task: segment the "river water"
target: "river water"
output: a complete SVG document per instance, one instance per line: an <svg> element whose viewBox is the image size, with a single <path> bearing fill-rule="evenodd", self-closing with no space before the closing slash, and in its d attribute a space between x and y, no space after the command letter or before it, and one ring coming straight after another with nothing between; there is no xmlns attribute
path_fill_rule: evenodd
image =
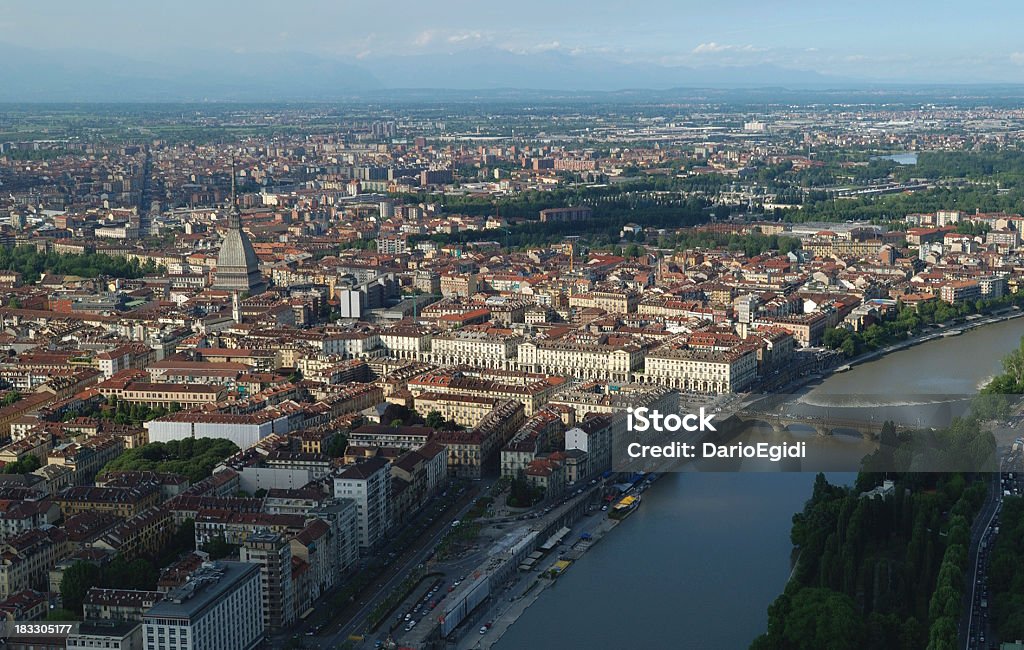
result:
<svg viewBox="0 0 1024 650"><path fill-rule="evenodd" d="M872 159L886 159L891 160L901 165L913 165L917 164L918 156L917 152L907 152L898 154L878 156L873 156Z"/></svg>
<svg viewBox="0 0 1024 650"><path fill-rule="evenodd" d="M668 473L645 493L642 507L595 546L533 604L496 644L497 650L586 648L591 649L673 648L745 648L767 625L767 607L782 590L791 570L790 518L810 496L814 473ZM1024 332L1023 318L977 328L960 336L928 342L831 376L802 396L801 402L818 407L848 400L851 394L892 395L894 404L906 393L969 393L1001 370L1001 359L1018 344ZM853 473L828 474L832 482L853 482Z"/></svg>

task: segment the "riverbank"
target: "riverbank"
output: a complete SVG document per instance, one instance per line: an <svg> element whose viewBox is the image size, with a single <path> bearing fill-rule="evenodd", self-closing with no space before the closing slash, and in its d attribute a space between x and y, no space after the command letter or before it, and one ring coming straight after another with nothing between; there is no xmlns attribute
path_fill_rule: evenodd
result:
<svg viewBox="0 0 1024 650"><path fill-rule="evenodd" d="M1010 309L1005 312L949 326L939 326L939 331L926 332L880 349L863 353L831 368L823 368L815 373L803 376L783 388L779 393L791 393L816 383L820 383L838 373L843 373L863 364L880 360L895 352L906 350L931 341L954 337L981 327L1005 322L1024 317L1024 310ZM754 394L743 400L746 405L762 401L765 395Z"/></svg>
<svg viewBox="0 0 1024 650"><path fill-rule="evenodd" d="M491 626L485 634L475 638L470 633L460 640L456 647L460 650L490 650L542 595L546 590L554 588L565 572L572 571L575 559L555 578L542 577L553 569L557 563L563 560L563 556L551 554L541 566L522 577L517 585L517 595L504 600L504 596L489 609L483 618L490 622ZM614 529L627 519L616 520L606 516L606 512L598 511L596 516L585 517L572 527L570 534L577 541L573 546L574 551L578 550L577 560ZM590 535L588 539L583 539L584 534Z"/></svg>
<svg viewBox="0 0 1024 650"><path fill-rule="evenodd" d="M845 365L849 368L880 358L890 353L910 348L923 343L962 334L971 330L988 325L1012 320L1024 316L1024 311L1016 310L1011 310L1007 312L980 318L975 320L944 327L938 332L923 333L917 336L853 358ZM835 373L838 368L830 370Z"/></svg>

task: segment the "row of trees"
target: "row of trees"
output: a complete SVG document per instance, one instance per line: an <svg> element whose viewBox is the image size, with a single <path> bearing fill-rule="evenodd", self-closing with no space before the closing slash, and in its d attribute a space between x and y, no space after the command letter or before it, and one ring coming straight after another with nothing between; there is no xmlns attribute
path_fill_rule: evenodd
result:
<svg viewBox="0 0 1024 650"><path fill-rule="evenodd" d="M1000 530L993 549L988 573L992 599L993 621L998 638L1006 640L1013 639L1024 639L1024 498L1012 497L1003 497L1003 505L1001 513Z"/></svg>
<svg viewBox="0 0 1024 650"><path fill-rule="evenodd" d="M160 573L152 562L146 559L127 560L119 554L109 564L99 565L83 561L76 562L64 572L61 585L62 608L75 613L78 618L82 615L83 601L90 588L104 588L154 590Z"/></svg>
<svg viewBox="0 0 1024 650"><path fill-rule="evenodd" d="M953 305L940 300L933 300L919 304L917 308L903 307L894 319L874 324L858 332L841 327L827 329L823 336L823 345L829 349L840 350L848 357L875 350L903 340L922 331L925 326L949 322L969 315L987 313L1004 309L1013 305L1024 305L1024 293L1018 292L998 299L980 300Z"/></svg>
<svg viewBox="0 0 1024 650"><path fill-rule="evenodd" d="M544 496L544 491L540 488L534 486L522 476L512 479L510 486L510 492L507 498L508 506L522 508L529 507L543 500Z"/></svg>
<svg viewBox="0 0 1024 650"><path fill-rule="evenodd" d="M978 210L985 212L1017 212L1024 198L1024 187L1001 188L995 181L985 184L949 184L910 193L889 194L878 196L863 196L838 200L825 191L808 191L801 208L780 211L777 215L791 222L805 222L824 221L843 222L848 220L887 223L902 221L906 214L933 212L944 209L958 209L967 212Z"/></svg>
<svg viewBox="0 0 1024 650"><path fill-rule="evenodd" d="M139 425L150 420L159 418L181 410L180 404L172 403L168 409L162 406L152 407L146 404L129 402L118 399L113 395L108 402L108 408L102 409L99 413L100 417L111 420L118 424L128 424Z"/></svg>

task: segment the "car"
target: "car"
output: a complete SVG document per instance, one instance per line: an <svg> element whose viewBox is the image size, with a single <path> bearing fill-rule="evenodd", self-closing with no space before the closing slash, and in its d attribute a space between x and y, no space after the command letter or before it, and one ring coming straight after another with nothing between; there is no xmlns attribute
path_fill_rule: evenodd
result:
<svg viewBox="0 0 1024 650"><path fill-rule="evenodd" d="M607 505L603 505L601 508L601 511L606 511L608 510L608 506Z"/></svg>
<svg viewBox="0 0 1024 650"><path fill-rule="evenodd" d="M482 626L479 630L479 634L482 635L486 634L487 632L488 631L486 626Z"/></svg>

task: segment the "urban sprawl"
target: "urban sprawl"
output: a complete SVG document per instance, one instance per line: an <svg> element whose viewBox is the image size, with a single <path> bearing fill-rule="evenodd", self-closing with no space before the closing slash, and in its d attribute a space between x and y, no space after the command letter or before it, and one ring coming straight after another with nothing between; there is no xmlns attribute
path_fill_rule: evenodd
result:
<svg viewBox="0 0 1024 650"><path fill-rule="evenodd" d="M960 321L1015 315L1024 277L1018 190L1022 110L921 104L737 107L713 104L366 107L185 106L178 109L8 109L0 118L0 610L10 621L81 620L71 636L33 647L179 649L273 647L438 647L491 641L500 611L532 596L533 581L554 581L593 540L636 507L646 480L612 471L612 438L626 430L627 408L679 413L681 400L713 406L744 394L785 390L899 341L936 335Z"/></svg>

